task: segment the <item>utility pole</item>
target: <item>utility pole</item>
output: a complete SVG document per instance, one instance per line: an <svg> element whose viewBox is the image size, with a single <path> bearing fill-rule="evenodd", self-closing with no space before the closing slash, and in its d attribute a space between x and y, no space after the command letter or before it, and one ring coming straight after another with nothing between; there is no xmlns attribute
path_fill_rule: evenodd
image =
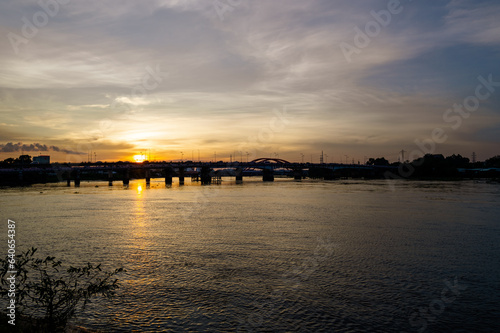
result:
<svg viewBox="0 0 500 333"><path fill-rule="evenodd" d="M323 164L324 160L323 162L323 149L320 156L320 164Z"/></svg>
<svg viewBox="0 0 500 333"><path fill-rule="evenodd" d="M346 159L346 164L348 164L348 155L345 155Z"/></svg>
<svg viewBox="0 0 500 333"><path fill-rule="evenodd" d="M304 154L303 153L299 154L301 155L301 161L303 165L304 162Z"/></svg>
<svg viewBox="0 0 500 333"><path fill-rule="evenodd" d="M476 162L476 158L477 156L475 152L473 152L472 155L472 163L475 164Z"/></svg>
<svg viewBox="0 0 500 333"><path fill-rule="evenodd" d="M403 150L402 150L400 151L401 155L401 159L402 157L401 163L405 163L404 153L407 151Z"/></svg>

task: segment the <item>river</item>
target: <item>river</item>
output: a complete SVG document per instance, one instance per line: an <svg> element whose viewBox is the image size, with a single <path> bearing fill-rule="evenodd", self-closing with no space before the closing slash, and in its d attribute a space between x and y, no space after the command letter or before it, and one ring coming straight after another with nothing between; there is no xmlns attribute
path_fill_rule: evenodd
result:
<svg viewBox="0 0 500 333"><path fill-rule="evenodd" d="M3 235L7 236L7 218L16 221L16 242L19 250L35 246L41 254L55 256L67 264L101 263L107 269L123 267L127 270L119 275L121 286L113 300L98 299L77 315L73 321L82 326L107 332L176 332L180 331L229 332L500 332L500 184L483 181L418 181L352 180L327 181L278 179L265 183L256 178L245 178L242 185L224 177L222 183L205 186L187 181L183 187L175 183L167 188L161 180L154 180L148 188L143 180L131 181L129 188L119 184L109 187L106 182L83 182L79 188L67 187L63 183L34 185L27 188L0 188L0 203Z"/></svg>

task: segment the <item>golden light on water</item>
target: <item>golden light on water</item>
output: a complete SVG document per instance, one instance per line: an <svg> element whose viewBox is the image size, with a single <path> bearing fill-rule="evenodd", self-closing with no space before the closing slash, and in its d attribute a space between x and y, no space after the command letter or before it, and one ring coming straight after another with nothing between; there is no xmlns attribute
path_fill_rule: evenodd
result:
<svg viewBox="0 0 500 333"><path fill-rule="evenodd" d="M141 185L138 185L137 190L138 194L142 194L143 189Z"/></svg>

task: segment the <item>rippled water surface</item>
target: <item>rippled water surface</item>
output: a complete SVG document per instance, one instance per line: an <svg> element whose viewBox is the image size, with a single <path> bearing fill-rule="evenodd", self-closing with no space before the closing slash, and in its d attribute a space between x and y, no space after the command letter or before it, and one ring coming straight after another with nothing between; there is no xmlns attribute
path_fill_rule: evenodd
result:
<svg viewBox="0 0 500 333"><path fill-rule="evenodd" d="M175 184L168 188L159 180L147 188L143 180L133 181L127 189L120 184L109 187L103 182L82 183L80 189L60 184L35 185L28 188L0 189L2 232L6 235L7 217L16 221L18 249L33 246L68 263L101 263L109 269L123 266L127 271L119 276L122 285L113 301L97 300L74 320L81 325L109 332L229 331L302 332L500 332L500 184L468 181L454 182L399 182L392 188L384 181L311 181L295 182L285 178L266 184L257 179L247 179L239 185L226 178L221 185Z"/></svg>

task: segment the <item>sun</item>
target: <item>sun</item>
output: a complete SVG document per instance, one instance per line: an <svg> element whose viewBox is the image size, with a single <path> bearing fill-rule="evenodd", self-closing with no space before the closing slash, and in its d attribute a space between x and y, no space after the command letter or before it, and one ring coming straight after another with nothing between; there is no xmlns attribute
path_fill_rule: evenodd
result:
<svg viewBox="0 0 500 333"><path fill-rule="evenodd" d="M141 163L145 161L146 160L146 156L141 154L142 155L134 155L133 157L135 162L137 163Z"/></svg>

